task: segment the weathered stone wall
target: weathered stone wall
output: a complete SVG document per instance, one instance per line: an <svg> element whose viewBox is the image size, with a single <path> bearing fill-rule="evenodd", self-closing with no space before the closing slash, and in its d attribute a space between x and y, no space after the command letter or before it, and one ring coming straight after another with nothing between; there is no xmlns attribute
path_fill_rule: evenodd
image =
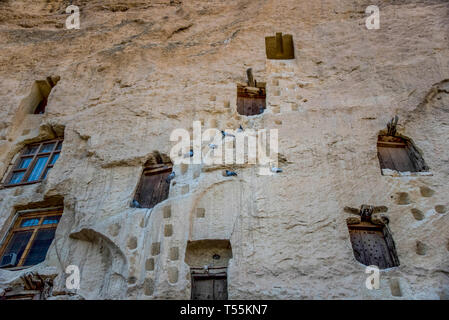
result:
<svg viewBox="0 0 449 320"><path fill-rule="evenodd" d="M54 276L53 298L173 299L190 297L190 270L184 258L188 241L217 239L230 240L233 252L228 267L229 298L306 299L440 299L449 297L449 186L449 3L445 0L358 1L344 0L307 1L303 0L157 1L76 1L81 10L81 30L65 30L66 8L73 1L1 1L0 5L0 173L4 179L16 155L25 144L65 134L61 156L45 182L0 190L0 237L4 236L16 211L48 199L63 199L64 213L45 261L30 270ZM282 173L271 176L259 176L257 167L249 165L238 167L238 177L223 177L221 167L190 165L184 173L175 165L176 177L168 198L150 210L129 208L145 162L156 152L170 155L169 133L176 128L192 129L192 121L201 120L205 127L229 128L278 129ZM364 204L388 207L389 226L398 252L400 267L382 271L380 289L371 291L365 288L365 267L354 259L347 227L344 206L357 207ZM399 114L399 133L412 139L429 165L432 176L389 177L381 175L376 147L378 134L394 114ZM259 116L245 117L236 113L236 82L245 82L245 70L251 67L257 80L267 82L267 110ZM266 60L264 38L277 32L293 34L296 59L285 61ZM45 115L28 114L34 82L50 76L61 77L51 92ZM81 267L81 287L73 297L65 287L65 267L71 264ZM365 8L372 3L380 6L381 20L380 30L365 29ZM0 290L16 283L25 271L0 270Z"/></svg>

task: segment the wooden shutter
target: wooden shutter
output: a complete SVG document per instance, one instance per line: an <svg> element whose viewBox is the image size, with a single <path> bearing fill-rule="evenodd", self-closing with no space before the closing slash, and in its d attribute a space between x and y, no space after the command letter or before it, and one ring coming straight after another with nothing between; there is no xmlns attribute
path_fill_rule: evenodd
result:
<svg viewBox="0 0 449 320"><path fill-rule="evenodd" d="M158 203L168 198L170 184L165 181L172 170L171 166L162 166L160 167L151 167L144 169L139 186L137 190L135 198L143 208L152 208Z"/></svg>
<svg viewBox="0 0 449 320"><path fill-rule="evenodd" d="M380 163L382 169L387 169L396 170L402 172L414 172L418 171L414 164L410 158L409 154L408 149L405 143L401 142L378 142L378 154Z"/></svg>
<svg viewBox="0 0 449 320"><path fill-rule="evenodd" d="M226 275L192 275L192 292L191 296L192 300L228 300L227 285L227 280Z"/></svg>
<svg viewBox="0 0 449 320"><path fill-rule="evenodd" d="M264 108L266 108L266 104L265 97L251 97L245 96L247 97L238 97L237 102L237 110L239 114L250 116L255 115L262 113Z"/></svg>
<svg viewBox="0 0 449 320"><path fill-rule="evenodd" d="M262 113L266 107L266 96L265 83L258 83L256 87L251 87L240 85L237 86L237 110L239 114L249 116L256 115Z"/></svg>
<svg viewBox="0 0 449 320"><path fill-rule="evenodd" d="M214 280L214 300L227 300L228 298L227 285L227 281L226 277L216 277Z"/></svg>
<svg viewBox="0 0 449 320"><path fill-rule="evenodd" d="M351 242L356 260L366 265L374 265L382 269L393 267L398 265L397 260L396 254L388 244L385 239L383 231L383 227L371 224L363 224L361 225L349 225L349 230Z"/></svg>

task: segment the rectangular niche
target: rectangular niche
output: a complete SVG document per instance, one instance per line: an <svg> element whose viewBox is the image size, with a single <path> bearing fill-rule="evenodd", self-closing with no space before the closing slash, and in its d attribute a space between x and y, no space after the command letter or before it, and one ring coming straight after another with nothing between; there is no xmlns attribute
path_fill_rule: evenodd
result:
<svg viewBox="0 0 449 320"><path fill-rule="evenodd" d="M185 262L190 266L191 274L191 300L225 300L228 298L227 275L227 268L229 261L232 257L232 248L229 240L208 239L204 240L188 241L185 254Z"/></svg>
<svg viewBox="0 0 449 320"><path fill-rule="evenodd" d="M377 144L378 154L381 169L388 169L400 172L410 172L412 173L428 171L428 168L421 155L415 147L412 142L401 137L385 136L379 136Z"/></svg>
<svg viewBox="0 0 449 320"><path fill-rule="evenodd" d="M246 85L240 84L237 85L237 112L242 115L250 116L259 114L263 113L266 108L266 94L265 83L261 82L257 82L254 88Z"/></svg>
<svg viewBox="0 0 449 320"><path fill-rule="evenodd" d="M170 183L166 181L167 177L172 171L172 164L156 164L144 168L140 181L139 185L135 194L134 200L138 202L141 208L152 208L157 204L167 199L169 194Z"/></svg>
<svg viewBox="0 0 449 320"><path fill-rule="evenodd" d="M35 81L32 89L31 98L31 103L35 105L32 107L31 112L35 114L44 114L50 93L53 88L57 83L61 77L49 77L45 80L41 80Z"/></svg>
<svg viewBox="0 0 449 320"><path fill-rule="evenodd" d="M372 224L367 222L362 222L358 224L348 224L349 233L354 255L357 261L367 266L374 265L380 269L384 269L399 266L399 261L393 240L390 234L385 226Z"/></svg>

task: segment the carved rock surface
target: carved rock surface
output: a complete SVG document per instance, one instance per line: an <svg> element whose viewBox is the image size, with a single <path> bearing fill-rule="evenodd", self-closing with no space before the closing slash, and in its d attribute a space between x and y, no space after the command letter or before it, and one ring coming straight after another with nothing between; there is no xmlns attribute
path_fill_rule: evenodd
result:
<svg viewBox="0 0 449 320"><path fill-rule="evenodd" d="M76 2L81 11L80 29L65 29L67 0L0 1L0 175L4 180L17 154L25 144L65 134L61 156L44 182L20 187L0 189L0 240L7 232L16 210L55 196L64 198L64 213L45 261L30 271L52 270L54 299L190 299L190 269L184 258L188 240L229 240L233 250L228 266L228 294L230 299L438 299L449 296L448 214L449 174L449 1L441 0L376 1L381 13L380 30L366 30L366 2L349 0L266 0L192 1L82 0ZM172 147L169 134L176 128L191 130L194 119L221 129L252 128L278 129L282 173L267 176L258 174L258 166L243 165L236 169L238 177L222 177L222 167L174 166L175 176L168 199L149 210L129 207L142 172L142 166L156 151L167 157ZM343 210L344 206L358 208L363 204L388 207L387 216L401 266L381 273L380 290L367 290L365 266L355 260L345 219L357 217ZM382 176L376 150L377 137L394 115L399 115L398 133L411 138L422 154L433 175L403 176ZM246 69L252 68L255 80L267 83L267 108L262 115L247 117L236 112L236 83L246 82ZM264 38L278 32L293 35L295 60L266 60ZM50 76L61 78L49 95L45 115L30 114L34 97L33 84ZM80 290L66 291L64 267L78 264L81 274ZM15 284L25 272L0 269L0 291ZM425 255L416 254L416 241L426 243ZM418 219L409 212L416 207L422 212Z"/></svg>

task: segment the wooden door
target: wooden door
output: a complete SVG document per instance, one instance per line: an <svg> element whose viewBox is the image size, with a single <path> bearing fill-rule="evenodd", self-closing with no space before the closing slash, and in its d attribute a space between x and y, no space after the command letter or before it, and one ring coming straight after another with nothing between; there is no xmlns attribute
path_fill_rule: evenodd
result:
<svg viewBox="0 0 449 320"><path fill-rule="evenodd" d="M394 143L378 142L378 155L382 170L383 169L387 169L396 170L400 172L416 172L417 170L414 165L411 159L409 154L408 149L405 143Z"/></svg>
<svg viewBox="0 0 449 320"><path fill-rule="evenodd" d="M214 279L214 300L227 300L228 298L227 285L227 281L226 277L218 277Z"/></svg>
<svg viewBox="0 0 449 320"><path fill-rule="evenodd" d="M166 182L167 176L171 173L172 169L171 167L169 168L165 167L161 169L148 168L144 170L141 179L135 198L143 208L152 208L158 203L168 198L170 184Z"/></svg>
<svg viewBox="0 0 449 320"><path fill-rule="evenodd" d="M215 276L205 275L192 275L192 292L191 296L192 300L227 300L228 296L227 291L227 280L226 275Z"/></svg>
<svg viewBox="0 0 449 320"><path fill-rule="evenodd" d="M249 116L256 115L262 113L266 107L266 101L265 97L259 97L261 96L252 97L246 96L244 97L238 97L237 100L237 109L238 113L244 115Z"/></svg>
<svg viewBox="0 0 449 320"><path fill-rule="evenodd" d="M349 226L350 237L354 253L356 260L366 265L374 265L382 269L393 267L396 265L386 241L381 227L376 227L362 228Z"/></svg>

